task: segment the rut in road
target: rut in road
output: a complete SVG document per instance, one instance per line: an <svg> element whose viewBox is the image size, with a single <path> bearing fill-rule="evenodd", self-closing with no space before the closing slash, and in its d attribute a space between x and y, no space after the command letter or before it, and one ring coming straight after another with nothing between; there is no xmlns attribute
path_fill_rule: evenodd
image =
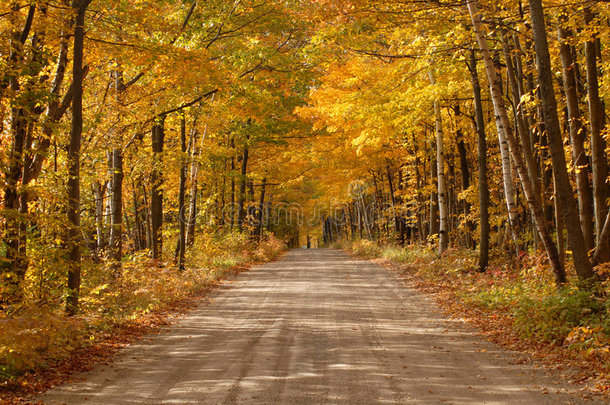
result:
<svg viewBox="0 0 610 405"><path fill-rule="evenodd" d="M223 404L246 403L275 404L318 404L329 403L352 404L395 403L434 404L569 404L582 402L551 383L552 378L543 371L534 372L526 366L515 364L513 355L477 337L472 331L440 315L432 301L400 284L387 270L370 262L355 259L336 249L290 250L281 261L254 268L212 294L212 300L201 306L161 335L126 348L111 366L97 369L85 375L83 381L59 387L43 395L39 400L51 404Z"/></svg>

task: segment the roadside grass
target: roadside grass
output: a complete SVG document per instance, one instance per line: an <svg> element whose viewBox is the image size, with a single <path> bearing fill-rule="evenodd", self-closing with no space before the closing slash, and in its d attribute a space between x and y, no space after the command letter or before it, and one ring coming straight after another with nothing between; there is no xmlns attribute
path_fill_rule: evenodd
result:
<svg viewBox="0 0 610 405"><path fill-rule="evenodd" d="M48 368L72 356L74 352L106 338L117 328L138 322L147 315L166 310L179 301L207 290L229 272L244 269L251 264L270 261L277 257L286 248L282 242L270 235L258 244L252 243L247 236L238 234L210 235L199 236L199 241L188 250L186 270L180 272L172 261L154 264L144 252L126 256L123 261L122 275L118 280L111 276L112 272L104 263L84 262L80 302L80 312L78 316L68 317L63 312L63 291L46 291L42 298L32 294L21 307L11 308L9 312L0 310L0 387L9 387L17 377L27 371ZM26 291L36 291L37 271L33 269ZM52 269L45 269L45 274L51 273ZM60 281L61 275L54 274Z"/></svg>
<svg viewBox="0 0 610 405"><path fill-rule="evenodd" d="M359 240L348 243L342 243L342 247L358 256L369 259L379 259L399 269L403 275L414 279L417 287L436 293L441 305L458 317L461 311L470 312L461 316L477 317L476 326L502 329L489 332L499 340L517 339L511 346L534 345L539 350L553 352L555 359L560 358L567 363L576 364L587 369L594 391L610 394L610 282L606 281L595 286L586 288L577 281L572 269L568 269L571 283L559 289L554 285L546 259L542 254L523 254L520 258L495 260L484 273L478 272L476 252L468 250L450 249L440 257L430 245L414 244L403 247L387 244L379 244L366 240ZM597 271L604 272L606 268L600 267Z"/></svg>

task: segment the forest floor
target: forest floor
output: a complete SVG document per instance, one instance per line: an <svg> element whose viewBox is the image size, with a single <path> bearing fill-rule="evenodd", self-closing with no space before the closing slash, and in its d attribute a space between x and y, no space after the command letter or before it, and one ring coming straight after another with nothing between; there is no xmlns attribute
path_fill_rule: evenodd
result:
<svg viewBox="0 0 610 405"><path fill-rule="evenodd" d="M606 403L599 397L582 398L579 384L570 383L556 370L536 367L526 355L505 349L479 336L478 331L460 320L447 317L432 298L407 285L393 273L374 263L353 258L338 250L292 250L280 261L256 267L209 294L196 309L161 332L129 345L112 362L79 375L76 381L58 387L35 399L48 404L198 403L331 403L360 404L383 403L443 403L466 404L492 403L557 404Z"/></svg>

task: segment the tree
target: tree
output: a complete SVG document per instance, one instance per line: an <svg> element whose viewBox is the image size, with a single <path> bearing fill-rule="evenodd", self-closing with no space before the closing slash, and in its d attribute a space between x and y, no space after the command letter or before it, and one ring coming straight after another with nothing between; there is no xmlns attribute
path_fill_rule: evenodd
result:
<svg viewBox="0 0 610 405"><path fill-rule="evenodd" d="M470 60L468 67L471 77L474 106L475 125L477 134L479 177L479 208L480 212L479 219L480 234L479 259L479 271L483 272L487 269L489 262L489 235L490 231L488 205L489 207L489 192L487 174L487 148L484 118L480 86L477 68L477 61L474 49L470 50Z"/></svg>
<svg viewBox="0 0 610 405"><path fill-rule="evenodd" d="M66 243L69 247L68 292L66 300L66 309L69 315L74 315L78 310L78 303L81 278L81 225L80 204L81 200L80 191L80 153L83 125L83 84L84 74L83 70L85 27L85 19L86 11L93 0L73 0L72 5L75 15L75 20L73 46L73 56L72 85L73 89L72 110L72 121L70 137L68 148L68 179L67 183L68 201L67 207L69 228Z"/></svg>
<svg viewBox="0 0 610 405"><path fill-rule="evenodd" d="M495 68L484 36L481 30L481 17L475 0L469 0L467 4L474 30L483 58L489 83L496 119L497 131L504 134L514 164L517 171L538 231L550 261L557 285L566 282L565 270L562 266L556 246L551 237L543 212L541 202L526 171L525 164L521 149L510 128L510 124Z"/></svg>
<svg viewBox="0 0 610 405"><path fill-rule="evenodd" d="M580 278L585 279L591 278L594 274L587 253L586 245L579 218L577 205L567 172L567 168L563 146L563 141L557 113L557 105L553 86L551 66L542 4L540 0L529 0L538 72L538 80L540 84L540 92L543 105L545 122L553 165L553 169L557 190L559 206L563 214L565 222L569 230L568 238L572 251L575 270Z"/></svg>
<svg viewBox="0 0 610 405"><path fill-rule="evenodd" d="M439 254L441 254L447 249L449 240L448 231L448 223L447 190L445 178L445 158L443 134L441 110L439 101L435 99L434 103L436 142L436 153L437 173L439 217ZM430 82L433 86L436 82L433 71L429 71Z"/></svg>

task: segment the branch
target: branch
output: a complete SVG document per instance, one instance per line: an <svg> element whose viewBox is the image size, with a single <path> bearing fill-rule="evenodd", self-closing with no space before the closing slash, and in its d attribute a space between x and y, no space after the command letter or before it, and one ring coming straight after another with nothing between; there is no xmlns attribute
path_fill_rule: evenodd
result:
<svg viewBox="0 0 610 405"><path fill-rule="evenodd" d="M126 83L124 84L124 88L126 89L134 84L146 74L144 72L140 72L133 78Z"/></svg>
<svg viewBox="0 0 610 405"><path fill-rule="evenodd" d="M146 49L140 46L128 43L117 42L115 41L110 41L98 38L90 37L88 35L87 39L91 41L105 44L112 45L130 47L136 49Z"/></svg>
<svg viewBox="0 0 610 405"><path fill-rule="evenodd" d="M257 65L250 69L242 73L237 77L242 78L247 75L254 72L259 68L261 67L264 61L260 61Z"/></svg>
<svg viewBox="0 0 610 405"><path fill-rule="evenodd" d="M174 38L174 39L170 41L169 45L173 45L177 41L181 34L186 28L190 19L194 12L195 8L197 4L197 1L194 1L185 18L182 25L180 30ZM142 71L133 78L123 85L125 90L137 82L145 75L146 71ZM138 48L137 46L129 44L122 44L116 43L116 45L130 46L131 47ZM114 44L107 41L99 40L101 42L105 43Z"/></svg>
<svg viewBox="0 0 610 405"><path fill-rule="evenodd" d="M197 4L197 1L194 1L185 18L181 27L181 28L174 38L169 43L169 45L173 45L179 38L180 36L184 31L187 26Z"/></svg>
<svg viewBox="0 0 610 405"><path fill-rule="evenodd" d="M214 89L198 97L191 101L173 109L167 110L157 114L157 116L161 116L170 114L176 112L180 111L197 103L200 101L213 95L219 91L219 89Z"/></svg>
<svg viewBox="0 0 610 405"><path fill-rule="evenodd" d="M173 109L164 111L155 115L155 117L149 119L143 122L142 125L145 125L153 121L156 117L171 114L169 113L177 112L183 109L191 106L207 98L212 96L217 93L220 89L214 89L202 95L187 103L181 105ZM123 151L127 149L133 142L137 136L142 134L140 132L136 132L124 146L122 149Z"/></svg>
<svg viewBox="0 0 610 405"><path fill-rule="evenodd" d="M20 33L19 41L22 44L24 44L28 37L31 29L35 12L37 6L33 5L29 7L29 9L27 19L23 30L21 34Z"/></svg>
<svg viewBox="0 0 610 405"><path fill-rule="evenodd" d="M404 55L396 54L384 54L371 51L363 50L358 49L348 48L350 50L356 53L357 53L380 58L395 59L417 59L421 57L422 56L417 55L403 54Z"/></svg>
<svg viewBox="0 0 610 405"><path fill-rule="evenodd" d="M595 266L599 263L602 254L604 250L603 245L610 237L610 210L607 215L600 235L598 239L599 241L598 245L595 250L595 252L592 258L592 265Z"/></svg>
<svg viewBox="0 0 610 405"><path fill-rule="evenodd" d="M225 31L226 32L221 32L221 29L224 23L222 23L218 32L214 38L210 40L204 49L207 49L216 41L223 38L228 36L233 33L237 32L249 25L253 23L274 12L274 9L270 9L270 10L252 19L233 29Z"/></svg>

